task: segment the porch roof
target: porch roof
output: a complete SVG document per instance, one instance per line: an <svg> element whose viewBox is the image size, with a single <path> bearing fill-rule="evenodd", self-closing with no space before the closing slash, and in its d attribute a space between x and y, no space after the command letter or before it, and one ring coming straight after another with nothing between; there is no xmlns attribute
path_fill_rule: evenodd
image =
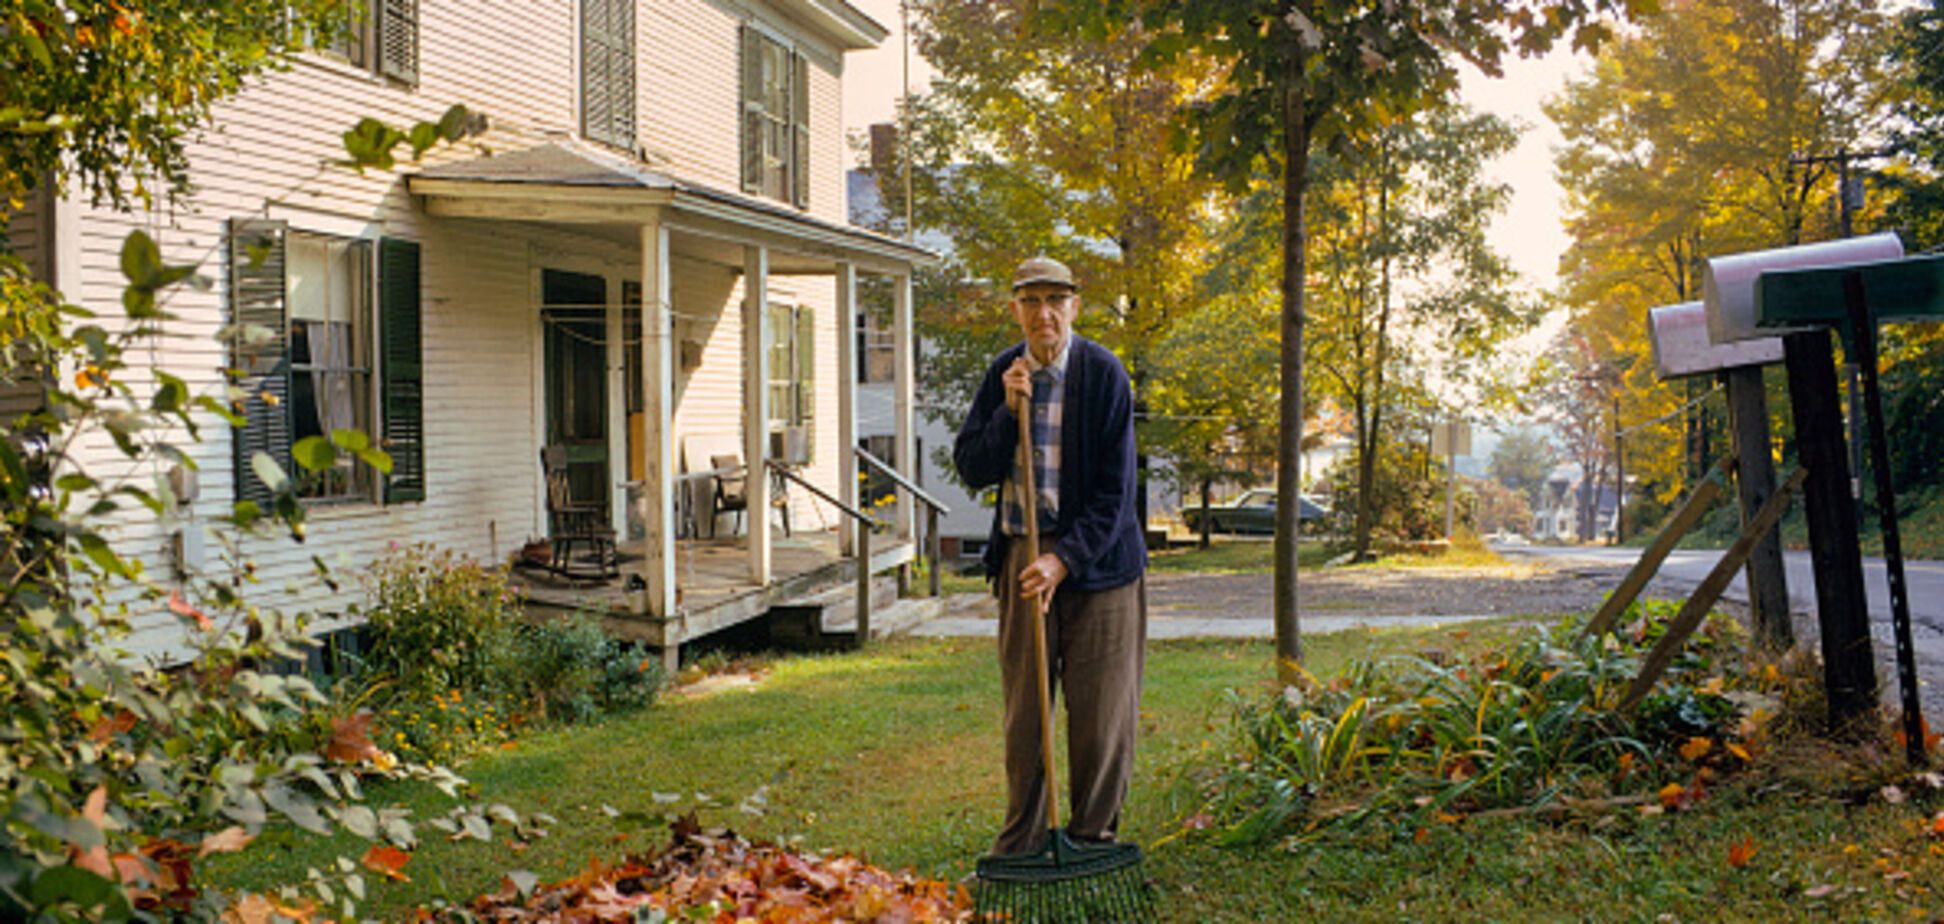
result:
<svg viewBox="0 0 1944 924"><path fill-rule="evenodd" d="M666 221L675 229L735 243L759 243L813 258L812 265L793 267L779 260L775 272L828 272L828 262L844 261L879 270L899 272L938 262L938 255L924 248L868 230L815 218L785 204L722 190L652 170L639 162L573 141L561 141L522 150L429 167L407 178L408 191L422 197L428 213L439 216L602 225L637 224L648 220Z"/></svg>

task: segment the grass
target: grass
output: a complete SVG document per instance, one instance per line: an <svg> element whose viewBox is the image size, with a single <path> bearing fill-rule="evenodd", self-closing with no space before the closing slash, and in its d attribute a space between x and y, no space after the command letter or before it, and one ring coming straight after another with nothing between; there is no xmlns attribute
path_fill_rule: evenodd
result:
<svg viewBox="0 0 1944 924"><path fill-rule="evenodd" d="M393 918L441 894L462 900L494 887L503 871L522 867L550 880L665 839L657 818L705 799L702 818L758 837L797 838L807 848L856 851L881 864L956 880L989 845L1003 809L996 669L989 640L899 640L862 653L778 659L760 685L669 702L597 725L538 733L462 769L483 800L559 816L551 836L525 845L446 842L431 830L405 870L414 880L377 888L364 912ZM1624 812L1591 822L1549 823L1518 818L1476 819L1419 833L1364 829L1301 847L1221 848L1194 834L1153 849L1148 862L1168 921L1483 919L1708 920L1731 908L1739 919L1888 920L1910 907L1936 909L1944 862L1920 825L1936 807L1789 795L1760 798L1761 786L1725 787L1693 811L1650 818ZM1179 771L1216 753L1227 720L1217 705L1225 688L1265 689L1272 675L1271 645L1253 641L1158 642L1150 647L1136 776L1122 835L1149 845L1180 829ZM1439 633L1357 631L1305 639L1307 665L1326 678L1354 657L1433 646L1454 649L1493 643L1509 631L1501 623ZM362 846L273 831L223 873L229 886L258 888L295 880ZM402 802L427 817L448 808L436 793L403 785L374 794L373 803ZM1757 855L1744 869L1727 864L1728 846L1752 836ZM766 786L767 810L759 816L739 812L735 804ZM679 803L658 803L656 793L681 795Z"/></svg>
<svg viewBox="0 0 1944 924"><path fill-rule="evenodd" d="M1274 542L1268 539L1236 539L1224 537L1212 539L1210 547L1206 549L1193 546L1150 551L1148 570L1161 573L1183 573L1190 572L1223 574L1266 573L1272 570ZM1321 541L1305 539L1298 544L1298 569L1311 569L1320 567L1335 553Z"/></svg>

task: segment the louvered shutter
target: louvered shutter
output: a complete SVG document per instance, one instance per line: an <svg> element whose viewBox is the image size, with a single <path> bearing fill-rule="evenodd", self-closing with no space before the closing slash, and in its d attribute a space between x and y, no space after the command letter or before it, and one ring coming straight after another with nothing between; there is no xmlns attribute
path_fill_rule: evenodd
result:
<svg viewBox="0 0 1944 924"><path fill-rule="evenodd" d="M741 27L740 46L741 81L742 167L742 186L745 193L761 194L763 181L763 147L762 36L755 30L746 25Z"/></svg>
<svg viewBox="0 0 1944 924"><path fill-rule="evenodd" d="M810 172L809 66L807 57L799 52L792 54L793 78L791 83L793 112L791 116L793 149L791 170L793 199L795 205L801 209L809 208Z"/></svg>
<svg viewBox="0 0 1944 924"><path fill-rule="evenodd" d="M635 134L634 15L633 0L582 0L582 131L587 138L632 150Z"/></svg>
<svg viewBox="0 0 1944 924"><path fill-rule="evenodd" d="M810 460L815 460L815 400L816 388L814 356L815 330L813 310L806 305L797 309L796 319L795 358L797 364L794 377L796 381L798 419L803 429L805 442Z"/></svg>
<svg viewBox="0 0 1944 924"><path fill-rule="evenodd" d="M383 419L381 446L392 458L392 472L385 481L385 503L421 501L425 498L423 367L422 359L420 245L415 242L387 237L379 241L379 297Z"/></svg>
<svg viewBox="0 0 1944 924"><path fill-rule="evenodd" d="M419 45L418 0L378 0L378 19L376 31L380 73L415 86L419 81Z"/></svg>
<svg viewBox="0 0 1944 924"><path fill-rule="evenodd" d="M231 365L242 373L236 383L245 394L241 411L246 423L234 433L232 439L236 501L250 500L267 510L275 494L257 475L250 462L258 452L267 453L287 475L291 470L289 407L290 383L286 310L285 222L256 219L231 219L229 239L231 322L239 327L257 327L271 332L271 336L253 343L239 333L232 350Z"/></svg>

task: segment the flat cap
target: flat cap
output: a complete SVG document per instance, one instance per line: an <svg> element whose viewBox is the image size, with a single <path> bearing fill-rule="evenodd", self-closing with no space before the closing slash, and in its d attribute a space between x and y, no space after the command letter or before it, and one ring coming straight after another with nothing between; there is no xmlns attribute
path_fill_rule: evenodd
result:
<svg viewBox="0 0 1944 924"><path fill-rule="evenodd" d="M1045 256L1035 256L1024 261L1016 268L1012 281L1012 290L1016 291L1025 286L1035 284L1046 284L1063 286L1069 289L1078 290L1069 267L1060 262Z"/></svg>

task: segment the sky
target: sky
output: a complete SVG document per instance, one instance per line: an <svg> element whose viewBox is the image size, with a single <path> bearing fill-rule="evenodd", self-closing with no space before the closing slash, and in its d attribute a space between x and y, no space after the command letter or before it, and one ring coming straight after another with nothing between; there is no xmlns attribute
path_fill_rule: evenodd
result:
<svg viewBox="0 0 1944 924"><path fill-rule="evenodd" d="M1503 78L1490 78L1463 64L1461 96L1474 107L1506 118L1525 129L1518 146L1491 166L1488 175L1512 187L1510 206L1493 223L1490 239L1522 275L1535 294L1556 286L1558 260L1565 247L1563 192L1553 177L1552 153L1563 139L1541 110L1542 101L1563 89L1566 80L1585 75L1591 58L1559 49L1540 59L1508 61ZM903 49L898 0L850 0L856 6L891 31L878 49L847 54L845 61L843 116L847 134L862 133L869 124L893 120L902 77L901 64ZM1532 357L1563 328L1564 318L1555 315L1508 348L1507 353ZM910 64L912 93L922 93L934 72L912 50Z"/></svg>

